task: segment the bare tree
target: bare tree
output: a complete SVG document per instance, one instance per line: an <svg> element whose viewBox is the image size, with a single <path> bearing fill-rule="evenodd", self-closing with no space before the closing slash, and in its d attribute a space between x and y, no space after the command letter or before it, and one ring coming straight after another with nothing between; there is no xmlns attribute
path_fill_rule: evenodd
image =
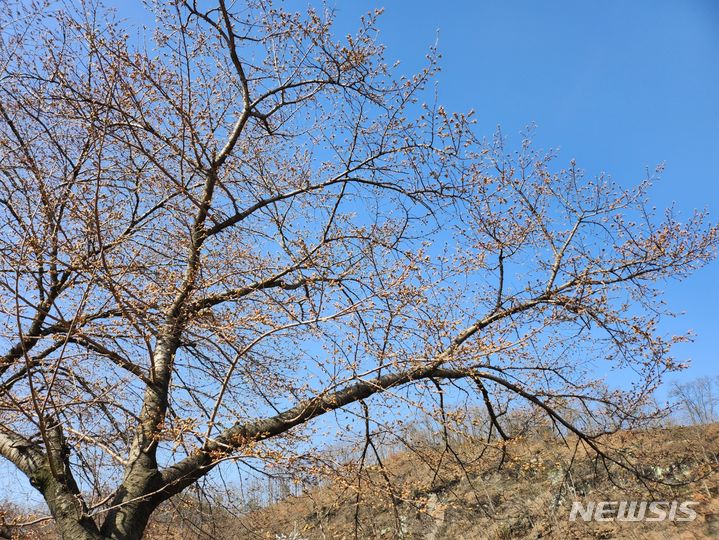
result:
<svg viewBox="0 0 719 540"><path fill-rule="evenodd" d="M525 141L518 151L507 151L501 136L484 142L473 132L471 115L451 114L428 100L427 84L436 76L436 54L431 50L425 70L407 78L385 63L373 13L362 20L356 33L338 41L332 34L332 13L320 11L292 12L263 1L225 2L176 1L158 4L148 30L134 30L91 1L6 4L1 14L0 71L0 333L0 454L25 474L43 496L64 539L140 539L154 509L226 462L238 459L269 463L319 449L339 421L341 437L354 432L365 440L363 457L375 451L374 432L408 410L444 410L444 392L458 387L486 408L491 437L506 437L502 424L507 399L523 401L598 451L600 434L643 420L643 406L664 372L678 368L656 326L664 310L658 298L665 279L684 277L713 258L718 236L700 212L681 224L670 211L658 216L647 203L648 181L626 191L605 178L585 179L574 164L560 169ZM635 378L625 389L610 389L596 379L597 365L622 369ZM581 412L575 422L560 413L568 408Z"/></svg>
<svg viewBox="0 0 719 540"><path fill-rule="evenodd" d="M715 391L716 380L708 377L702 377L686 383L673 383L671 387L670 396L675 400L677 405L687 416L690 422L696 424L705 424L717 421L717 416L716 409L718 400Z"/></svg>

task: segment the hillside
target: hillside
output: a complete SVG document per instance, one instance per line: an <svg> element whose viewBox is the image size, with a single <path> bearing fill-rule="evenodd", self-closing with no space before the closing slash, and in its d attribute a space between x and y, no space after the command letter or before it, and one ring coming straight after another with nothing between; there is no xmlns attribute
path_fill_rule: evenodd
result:
<svg viewBox="0 0 719 540"><path fill-rule="evenodd" d="M451 452L429 446L414 452L397 453L384 460L386 472L395 488L395 506L391 504L384 475L374 465L359 490L362 505L356 514L357 482L342 482L316 489L249 515L225 538L269 538L348 539L352 538L467 539L573 538L670 539L719 538L719 475L717 471L719 424L707 426L666 428L640 433L618 433L607 443L623 455L631 458L641 473L654 481L642 481L616 465L591 458L579 448L575 454L571 439L569 448L552 439L532 438L512 443L501 469L497 468L498 451L485 453L484 459L459 465ZM694 521L584 522L580 518L571 523L568 519L573 500L583 502L604 501L692 501L698 516ZM454 448L460 456L477 450L476 445L467 443ZM567 467L574 453L574 461L569 473ZM648 512L645 517L659 517Z"/></svg>

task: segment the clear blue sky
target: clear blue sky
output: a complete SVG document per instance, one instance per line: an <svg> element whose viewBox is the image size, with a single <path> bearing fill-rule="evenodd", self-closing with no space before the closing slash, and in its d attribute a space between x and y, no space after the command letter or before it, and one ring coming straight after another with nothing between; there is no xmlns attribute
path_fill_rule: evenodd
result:
<svg viewBox="0 0 719 540"><path fill-rule="evenodd" d="M707 208L714 222L719 219L719 2L715 0L604 0L600 2L573 0L483 0L467 1L389 0L385 2L338 2L337 12L341 28L349 30L359 13L374 7L386 6L381 22L383 41L387 44L389 60L400 59L408 70L421 64L428 46L439 36L439 48L443 56L439 92L441 102L449 109L476 109L479 132L490 136L498 123L507 137L515 137L526 124L537 123L535 140L543 147L559 147L562 162L574 158L591 175L604 171L626 186L641 180L648 168L665 161L665 173L653 194L658 208L675 202L682 215L688 216L694 208ZM683 318L665 323L663 330L675 334L691 328L698 334L695 342L676 349L679 357L692 359L692 367L674 379L690 379L703 375L719 375L719 263L714 263L684 282L667 287L667 298L672 309L687 311Z"/></svg>

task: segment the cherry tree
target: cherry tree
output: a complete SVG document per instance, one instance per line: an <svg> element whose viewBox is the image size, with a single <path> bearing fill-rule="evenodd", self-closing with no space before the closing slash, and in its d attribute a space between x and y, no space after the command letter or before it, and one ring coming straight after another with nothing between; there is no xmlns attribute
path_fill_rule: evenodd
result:
<svg viewBox="0 0 719 540"><path fill-rule="evenodd" d="M409 77L385 61L374 12L362 19L355 34L337 39L330 10L293 11L267 1L161 1L148 13L149 27L135 28L91 0L74 3L10 2L0 16L0 455L24 474L43 497L63 539L139 539L156 507L236 459L268 461L319 452L339 411L368 451L373 427L409 409L430 411L448 386L463 388L486 411L489 440L509 437L502 420L509 397L534 407L560 431L577 437L599 453L602 433L637 424L653 413L646 404L664 372L681 368L669 354L674 339L661 336L657 324L666 311L660 296L666 280L683 278L713 259L718 232L700 212L681 222L672 210L655 212L648 197L651 178L628 190L603 177L587 179L573 162L564 167L525 140L513 151L500 135L482 140L469 114L451 114L433 101L432 84L438 78L437 53L430 49L425 69ZM601 376L610 367L631 376L631 383L612 389Z"/></svg>

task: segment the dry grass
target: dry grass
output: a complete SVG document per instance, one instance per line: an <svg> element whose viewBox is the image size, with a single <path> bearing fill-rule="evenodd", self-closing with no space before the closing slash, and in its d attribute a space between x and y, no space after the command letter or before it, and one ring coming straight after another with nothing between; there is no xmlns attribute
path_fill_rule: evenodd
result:
<svg viewBox="0 0 719 540"><path fill-rule="evenodd" d="M575 454L571 439L569 448L552 439L537 437L513 442L507 448L507 457L501 469L496 469L500 452L495 448L486 452L483 459L471 462L481 449L479 442L458 443L454 448L465 462L461 466L451 454L431 446L390 456L383 463L394 487L394 505L383 475L374 466L365 476L359 489L360 507L357 513L357 474L352 470L331 486L317 489L249 515L242 523L243 532L233 538L270 538L287 531L297 530L307 539L395 538L426 539L610 538L639 539L719 538L719 479L716 450L719 442L719 424L699 427L677 427L638 433L618 433L605 442L614 448L613 454L631 459L642 473L655 481L641 482L627 470L600 460L579 448ZM693 523L671 522L570 522L567 517L574 500L584 501L619 500L697 500L698 517Z"/></svg>

